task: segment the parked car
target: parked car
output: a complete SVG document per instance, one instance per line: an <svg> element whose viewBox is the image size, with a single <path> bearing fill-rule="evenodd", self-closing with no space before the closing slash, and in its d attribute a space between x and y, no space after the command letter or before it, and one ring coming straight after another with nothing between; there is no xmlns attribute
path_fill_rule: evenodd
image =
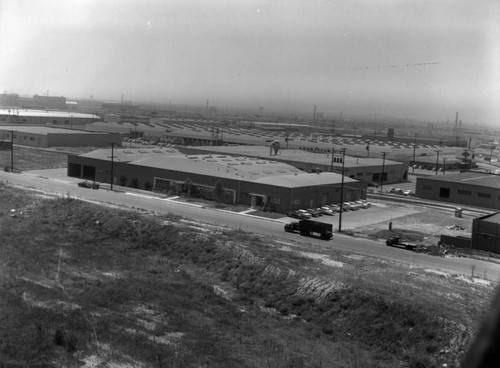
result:
<svg viewBox="0 0 500 368"><path fill-rule="evenodd" d="M317 210L312 208L308 208L306 211L310 213L313 217L318 217L322 215Z"/></svg>
<svg viewBox="0 0 500 368"><path fill-rule="evenodd" d="M358 208L362 208L364 209L369 207L369 206L366 201L365 201L360 200L355 202L358 207Z"/></svg>
<svg viewBox="0 0 500 368"><path fill-rule="evenodd" d="M404 191L402 189L398 188L396 188L394 192L394 194L403 195L404 195Z"/></svg>
<svg viewBox="0 0 500 368"><path fill-rule="evenodd" d="M360 208L353 202L345 202L344 205L350 210L357 210Z"/></svg>
<svg viewBox="0 0 500 368"><path fill-rule="evenodd" d="M309 219L313 216L311 214L304 210L296 210L288 213L288 216L293 218L302 219Z"/></svg>
<svg viewBox="0 0 500 368"><path fill-rule="evenodd" d="M394 187L388 187L390 188L386 189L386 193L395 193L396 188Z"/></svg>
<svg viewBox="0 0 500 368"><path fill-rule="evenodd" d="M80 182L79 181L78 186L84 188L95 189L95 190L99 189L99 184L98 184L94 182L90 182L86 180L82 182Z"/></svg>
<svg viewBox="0 0 500 368"><path fill-rule="evenodd" d="M406 190L402 193L404 193L404 195L409 196L415 196L415 193L411 190Z"/></svg>
<svg viewBox="0 0 500 368"><path fill-rule="evenodd" d="M328 206L333 212L340 212L340 206L337 204L332 204Z"/></svg>
<svg viewBox="0 0 500 368"><path fill-rule="evenodd" d="M320 212L325 215L333 216L334 214L334 212L329 207L325 206L324 206L320 208Z"/></svg>

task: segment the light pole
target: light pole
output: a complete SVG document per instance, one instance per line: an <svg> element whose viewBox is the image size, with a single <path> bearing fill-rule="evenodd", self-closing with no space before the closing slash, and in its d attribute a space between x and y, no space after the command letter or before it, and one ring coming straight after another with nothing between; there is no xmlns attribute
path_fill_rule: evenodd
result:
<svg viewBox="0 0 500 368"><path fill-rule="evenodd" d="M343 203L343 198L344 182L344 178L345 158L345 154L346 148L342 148L342 169L341 176L342 174L341 183L340 203L339 216L339 223L338 232L340 232L343 230L341 229L342 223Z"/></svg>
<svg viewBox="0 0 500 368"><path fill-rule="evenodd" d="M435 175L438 175L438 171L439 159L439 152L440 154L441 150L435 150L435 151L437 154L436 166L435 171Z"/></svg>

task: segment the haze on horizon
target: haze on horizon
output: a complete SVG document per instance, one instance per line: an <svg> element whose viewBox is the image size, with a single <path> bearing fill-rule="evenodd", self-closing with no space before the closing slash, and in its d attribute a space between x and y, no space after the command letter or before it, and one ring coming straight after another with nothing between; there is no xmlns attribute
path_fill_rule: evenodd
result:
<svg viewBox="0 0 500 368"><path fill-rule="evenodd" d="M73 0L1 0L0 5L0 92L65 96L69 98L119 99L148 102L204 105L207 99L217 107L235 106L312 112L313 104L326 115L373 114L379 116L395 116L422 119L452 120L458 110L463 121L498 125L500 113L500 48L498 44L500 5L496 0L473 2L466 0L286 0L210 0Z"/></svg>

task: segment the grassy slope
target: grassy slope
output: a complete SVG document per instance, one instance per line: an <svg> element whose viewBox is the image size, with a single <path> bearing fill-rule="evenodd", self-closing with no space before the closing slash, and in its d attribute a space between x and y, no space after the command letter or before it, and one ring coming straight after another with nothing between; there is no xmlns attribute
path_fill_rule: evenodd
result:
<svg viewBox="0 0 500 368"><path fill-rule="evenodd" d="M431 367L445 363L454 367L466 346L492 292L491 288L473 287L466 282L437 276L429 276L410 269L364 259L351 259L345 255L336 255L344 267L327 267L295 245L261 238L236 230L196 225L175 217L151 218L128 212L107 209L67 198L51 200L37 198L28 193L0 186L0 362L7 366L92 366L100 363L139 367L367 367Z"/></svg>

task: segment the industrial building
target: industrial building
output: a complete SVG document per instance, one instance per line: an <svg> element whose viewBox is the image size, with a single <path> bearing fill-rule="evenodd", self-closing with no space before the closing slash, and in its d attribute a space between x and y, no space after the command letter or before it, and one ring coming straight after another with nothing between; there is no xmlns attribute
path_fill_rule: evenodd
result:
<svg viewBox="0 0 500 368"><path fill-rule="evenodd" d="M496 213L480 217L473 220L472 229L472 234L471 247L473 248L495 253L500 253L500 213Z"/></svg>
<svg viewBox="0 0 500 368"><path fill-rule="evenodd" d="M486 173L468 172L458 173L458 174L421 177L417 177L416 188L416 196L420 198L458 204L494 209L500 209L500 176Z"/></svg>
<svg viewBox="0 0 500 368"><path fill-rule="evenodd" d="M182 150L190 154L209 153L237 156L241 155L261 159L270 159L291 165L305 172L332 172L341 173L344 166L345 176L352 179L361 180L370 184L383 184L398 183L407 180L408 176L408 163L397 162L381 158L358 158L347 156L343 156L341 152L335 152L333 158L330 151L320 152L313 152L296 149L280 149L276 152L273 147L257 146L193 146L191 147L183 147Z"/></svg>
<svg viewBox="0 0 500 368"><path fill-rule="evenodd" d="M96 132L73 129L58 128L46 126L28 126L16 125L14 126L0 126L0 140L11 141L15 144L35 147L76 146L86 146L105 147L114 144L120 147L122 139L120 135L115 133Z"/></svg>
<svg viewBox="0 0 500 368"><path fill-rule="evenodd" d="M68 176L109 183L112 179L114 184L158 191L171 192L180 192L188 184L199 197L215 201L214 190L219 182L225 191L219 201L227 203L247 205L256 208L270 207L274 211L282 213L297 209L315 207L340 201L342 178L341 174L328 172L306 173L290 165L271 159L264 159L240 156L202 154L196 155L186 155L174 149L117 149L112 152L108 149L100 149L84 155L68 155ZM367 183L349 178L344 178L343 197L345 202L365 198Z"/></svg>
<svg viewBox="0 0 500 368"><path fill-rule="evenodd" d="M3 125L62 125L67 127L82 126L100 120L99 116L92 114L81 113L68 111L42 110L25 109L12 108L8 109L0 109L0 126Z"/></svg>

